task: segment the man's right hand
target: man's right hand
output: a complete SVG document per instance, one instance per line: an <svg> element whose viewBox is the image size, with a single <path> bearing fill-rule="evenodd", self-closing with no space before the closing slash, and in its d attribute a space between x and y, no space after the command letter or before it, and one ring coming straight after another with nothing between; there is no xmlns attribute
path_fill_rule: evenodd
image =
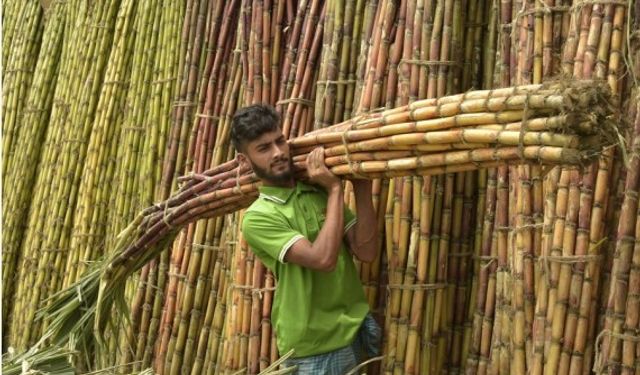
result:
<svg viewBox="0 0 640 375"><path fill-rule="evenodd" d="M326 167L324 160L324 147L317 147L309 153L306 160L308 176L309 176L309 182L322 186L327 192L331 192L331 190L341 188L342 186L341 180Z"/></svg>

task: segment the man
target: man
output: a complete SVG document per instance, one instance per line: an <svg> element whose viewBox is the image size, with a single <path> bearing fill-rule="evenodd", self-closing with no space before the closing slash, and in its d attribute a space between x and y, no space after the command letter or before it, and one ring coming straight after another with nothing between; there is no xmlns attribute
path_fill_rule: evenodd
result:
<svg viewBox="0 0 640 375"><path fill-rule="evenodd" d="M286 365L297 365L297 374L328 374L343 375L367 357L377 354L380 338L380 329L369 313L369 308L352 257L368 263L375 259L378 245L377 226L371 198L371 182L367 180L354 180L353 185L356 201L357 221L352 212L344 207L344 194L341 180L328 170L324 162L324 149L316 148L307 157L308 183L296 181L288 143L282 133L278 114L271 106L253 105L238 110L233 118L231 136L240 165L251 165L254 172L262 181L259 198L247 209L242 222L242 233L252 250L273 273L278 283L271 313L279 351L282 355L293 349L294 353Z"/></svg>

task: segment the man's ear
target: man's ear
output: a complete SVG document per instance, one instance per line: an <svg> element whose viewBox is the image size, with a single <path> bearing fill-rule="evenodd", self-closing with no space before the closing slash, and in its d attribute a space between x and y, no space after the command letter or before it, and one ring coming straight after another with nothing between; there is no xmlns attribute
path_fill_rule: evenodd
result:
<svg viewBox="0 0 640 375"><path fill-rule="evenodd" d="M236 159L240 167L245 167L250 165L250 164L247 157L244 153L238 152L236 154Z"/></svg>

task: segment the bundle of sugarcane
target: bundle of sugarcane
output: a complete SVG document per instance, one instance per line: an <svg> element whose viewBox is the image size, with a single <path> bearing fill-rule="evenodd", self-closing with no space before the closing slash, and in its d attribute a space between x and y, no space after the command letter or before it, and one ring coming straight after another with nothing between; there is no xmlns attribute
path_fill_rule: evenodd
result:
<svg viewBox="0 0 640 375"><path fill-rule="evenodd" d="M184 173L185 157L188 148L189 126L193 121L196 110L194 99L198 85L197 78L203 54L203 44L193 43L194 39L199 41L218 32L219 17L207 22L195 22L206 18L205 14L210 10L205 2L190 1L169 6L161 2L151 1L140 4L159 16L145 14L139 25L143 37L138 39L134 53L139 57L133 73L135 78L129 98L135 104L125 120L126 126L121 140L126 146L119 150L119 167L115 209L111 210L109 234L106 241L109 249L117 240L117 234L134 218L137 211L155 200L166 199L175 185L176 176ZM160 322L166 312L164 304L174 297L170 286L165 297L165 287L170 284L168 271L171 266L170 251L165 251L144 266L137 280L132 280L127 298L131 311L130 317L123 317L118 339L110 342L109 363L118 363L123 371L137 371L151 365L157 341L166 336ZM152 106L151 118L145 112L145 106ZM149 40L155 46L149 54ZM130 177L137 174L136 180L132 182ZM151 88L144 84L151 81ZM136 126L143 121L145 126Z"/></svg>
<svg viewBox="0 0 640 375"><path fill-rule="evenodd" d="M43 139L46 133L53 104L54 91L60 67L62 44L64 34L68 33L67 8L64 3L56 2L49 9L43 32L42 44L33 76L33 82L29 90L22 114L21 125L17 127L10 158L3 158L3 164L6 168L6 172L3 176L4 181L11 181L11 184L4 184L2 193L3 205L2 223L4 231L2 239L3 285L2 290L3 302L3 326L6 332L9 319L16 282L12 279L19 270L18 266L20 257L19 246L25 229L24 222L28 214L38 163L43 146ZM26 8L30 3L24 3Z"/></svg>
<svg viewBox="0 0 640 375"><path fill-rule="evenodd" d="M440 176L432 178L404 178L393 180L374 180L374 192L380 197L373 203L384 216L379 222L386 252L379 252L381 258L371 265L362 264L361 278L367 285L372 310L384 327L382 367L386 373L440 373L447 365L455 369L462 354L460 335L462 305L455 304L466 297L459 293L465 290L465 279L454 276L464 270L467 255L456 251L462 231L461 215L451 212L460 206L461 195L452 192L476 177L464 173L459 176ZM376 12L373 32L367 44L366 77L358 85L358 111L366 111L383 106L388 108L405 105L420 99L438 97L470 89L473 81L479 88L478 66L481 60L477 54L481 43L480 22L475 21L482 15L473 11L474 3L470 2L466 17L462 1L381 1ZM487 51L493 50L490 37L486 43ZM442 355L448 349L452 356ZM470 69L462 69L466 61ZM455 309L456 318L451 319Z"/></svg>
<svg viewBox="0 0 640 375"><path fill-rule="evenodd" d="M566 137L572 135L555 133L561 128L574 126L577 133L596 135L593 131L605 122L600 122L597 126L587 125L584 119L573 118L574 114L544 117L529 116L535 111L556 111L567 104L566 98L556 92L534 93L543 86L534 86L498 90L473 92L434 100L419 101L407 106L360 118L329 128L325 131L312 132L291 142L294 150L294 161L301 163L305 155L299 155L319 145L324 146L327 166L337 175L392 176L413 174L424 175L439 173L449 170L464 170L477 169L482 163L512 160L511 152L522 155L524 159L553 163L554 157L558 163L578 164L581 154L572 152L578 144ZM618 141L616 133L605 130L610 145ZM580 143L587 146L596 139L587 137L581 139ZM583 88L591 87L604 94L606 90L597 89L588 82ZM546 151L534 145L549 147ZM608 116L595 115L603 120ZM584 105L591 100L584 97Z"/></svg>
<svg viewBox="0 0 640 375"><path fill-rule="evenodd" d="M539 274L533 266L533 259L540 255L540 238L542 230L543 169L533 164L498 168L481 177L484 186L482 202L478 207L476 247L474 251L475 269L472 290L472 308L469 312L473 322L465 337L469 351L464 365L466 373L523 373L531 362L533 307L535 303L535 289L538 284ZM495 66L485 70L484 85L495 88L532 83L537 84L554 75L559 63L558 57L568 33L565 26L568 21L566 2L508 1L492 3L489 24L495 23L493 34L497 39Z"/></svg>
<svg viewBox="0 0 640 375"><path fill-rule="evenodd" d="M634 84L629 91L627 118L634 119L633 126L628 137L629 163L620 196L621 205L616 213L618 224L611 236L616 250L610 253L607 261L610 271L607 298L603 300L603 319L596 341L596 354L593 368L597 373L618 374L625 374L637 372L640 364L638 361L640 349L638 333L640 315L638 311L639 306L640 267L640 206L638 202L638 194L640 186L640 89L637 85L637 78L640 73L640 40L636 37L631 36L630 45L629 60L632 64L629 71ZM636 8L635 17L629 21L637 31L640 21L640 9Z"/></svg>
<svg viewBox="0 0 640 375"><path fill-rule="evenodd" d="M61 60L60 76L53 99L54 103L40 159L37 179L30 196L28 216L21 221L28 224L21 243L14 243L20 255L20 267L17 279L23 281L17 285L12 306L13 316L8 331L10 342L17 350L24 350L33 344L42 335L43 322L33 323L34 314L46 298L61 288L64 271L72 229L70 223L77 199L76 193L79 188L99 95L104 87L103 82L107 59L104 55L109 56L116 24L120 32L124 25L126 17L116 22L119 1L96 4L69 3L64 7L69 14L69 33L64 34L62 55L69 57Z"/></svg>
<svg viewBox="0 0 640 375"><path fill-rule="evenodd" d="M601 255L609 252L605 245L607 231L616 226L615 220L608 219L615 206L616 185L622 181L617 172L623 165L611 149L605 149L597 161L582 171L569 168L554 171L546 177L550 195L547 201L551 203L546 208L542 241L539 257L540 277L538 283L533 330L534 355L530 367L533 373L582 373L590 371L594 356L595 331L598 323L597 310L598 300L604 296L596 291L603 288L601 278L606 263L599 262ZM620 56L623 46L626 2L580 3L571 8L571 19L567 40L563 48L562 68L566 74L570 74L577 79L606 79L614 98L614 107L618 111L624 71ZM625 142L620 142L623 150Z"/></svg>
<svg viewBox="0 0 640 375"><path fill-rule="evenodd" d="M486 267L479 269L483 281L488 275L490 287L483 294L474 328L473 361L469 361L468 372L517 373L579 373L589 370L593 354L593 329L595 325L599 275L604 266L597 262L606 231L605 223L614 223L609 188L619 180L615 171L621 163L612 163L613 150L606 149L599 163L581 171L574 168L555 168L545 176L535 167L522 166L498 169L489 182L505 189L501 197L505 202L490 210L493 216L487 234L495 239L486 241ZM562 66L565 74L577 79L594 77L608 80L615 98L621 85L620 52L624 19L622 11L626 2L576 2L569 8L570 2L540 3L504 1L499 11L502 24L500 43L499 86L537 82ZM521 10L514 17L512 8ZM496 202L487 200L487 208Z"/></svg>
<svg viewBox="0 0 640 375"><path fill-rule="evenodd" d="M97 196L101 205L106 206L107 210L93 210L92 222L85 222L85 231L94 234L86 240L72 242L72 251L84 248L73 260L78 265L69 264L69 269L77 269L76 276L81 275L87 263L100 256L102 251L109 248L118 234L140 209L152 203L165 181L161 179L172 111L177 78L179 33L184 5L175 3L170 6L154 0L135 2L132 12L135 16L131 21L132 33L136 35L133 42L128 46L132 61L130 69L130 81L127 87L125 109L118 119L118 133L111 142L119 147L114 148L108 158L108 164L100 168L112 171L100 185L112 185L111 193ZM103 366L116 364L119 354L129 363L134 359L133 372L150 366L150 361L143 362L144 352L150 352L145 333L158 334L154 325L160 318L150 319L150 307L142 314L137 312L129 317L114 319L113 325L120 327L120 332L109 336L109 355L99 359ZM147 272L151 274L142 280L152 286L149 290L156 293L146 293L142 301L150 306L159 305L155 300L160 293L155 282L167 278L163 272ZM136 301L133 297L137 280L133 279L128 286L126 299ZM130 346L131 336L145 338L140 340L133 350ZM82 218L78 214L76 221L82 224ZM82 226L75 230L79 232Z"/></svg>
<svg viewBox="0 0 640 375"><path fill-rule="evenodd" d="M350 95L342 89L343 96L339 99L344 107L332 108L320 113L321 108L317 108L314 115L312 98L331 100L331 90L326 88L338 84L335 80L336 75L346 76L346 65L342 63L339 73L336 60L339 52L344 57L350 47L356 52L358 40L339 39L340 34L349 35L348 25L362 13L364 4L312 1L298 3L294 17L287 20L291 26L291 32L287 33L282 13L292 13L289 3L279 2L270 3L257 1L252 10L251 34L248 40L248 61L256 61L253 69L248 69L255 79L247 79L248 90L253 90L253 96L245 98L245 103L273 102L283 118L283 132L290 137L304 134L326 114L330 116L342 116L343 109L352 107L355 81L351 79ZM277 358L275 337L271 328L270 315L274 278L251 252L239 236L239 244L236 248L238 259L233 262L230 296L220 357L217 367L234 372L245 367L252 374L266 367ZM261 94L251 88L252 84L260 82L255 70L261 64L252 55L261 50L268 55L275 57L279 47L276 43L282 33L287 36L283 67L268 74L262 74L262 79L270 78L272 87L277 87L276 76L280 73L279 95L267 95L265 89ZM259 24L269 22L270 18L264 12L261 18L259 10L274 7L276 24L272 23L271 34L275 36L272 46L266 43L265 28L261 33ZM278 64L274 59L272 64L275 68ZM349 84L340 83L343 89ZM261 46L260 39L265 41Z"/></svg>
<svg viewBox="0 0 640 375"><path fill-rule="evenodd" d="M312 93L316 90L316 86L312 83L317 74L317 61L320 56L327 7L325 3L317 0L312 0L306 6L306 1L300 2L293 25L293 29L288 42L285 58L280 76L281 80L278 100L275 104L282 115L283 134L289 138L300 136L309 130L313 122ZM281 109L279 105L284 105Z"/></svg>
<svg viewBox="0 0 640 375"><path fill-rule="evenodd" d="M3 30L7 33L3 37L3 42L6 47L2 53L3 57L3 67L2 76L4 84L2 91L3 140L2 163L2 176L6 177L8 162L16 151L15 144L20 128L20 124L30 87L33 80L44 27L43 16L44 12L39 1L34 0L2 6L13 16Z"/></svg>
<svg viewBox="0 0 640 375"><path fill-rule="evenodd" d="M3 323L10 323L7 342L20 352L41 336L47 322L33 323L33 316L50 295L75 282L93 260L102 256L102 252L138 210L153 202L155 186L160 181L169 121L175 83L181 6L177 3L172 6L153 0L139 2L121 1L94 3L83 1L51 1L45 14L45 28L33 82L14 144L16 152L9 165L6 177L12 180L13 189L6 189L3 223L12 235L3 237L3 263L3 294L16 299L6 298L3 307L8 312ZM78 368L93 365L93 352L88 346L83 352ZM107 337L112 348L118 345L117 334ZM38 11L49 2L35 2ZM124 325L122 321L114 321L113 325ZM27 228L22 243L22 229ZM19 265L16 273L13 264Z"/></svg>
<svg viewBox="0 0 640 375"><path fill-rule="evenodd" d="M631 373L636 371L638 367L638 343L640 339L637 334L639 323L638 319L639 295L640 236L640 211L638 205L638 191L640 184L640 113L640 102L636 100L636 104L631 107L631 114L635 114L633 141L630 148L631 152L629 166L626 178L624 199L621 208L615 246L616 246L611 273L612 279L606 303L607 311L603 328L598 337L601 344L594 368L599 373Z"/></svg>
<svg viewBox="0 0 640 375"><path fill-rule="evenodd" d="M225 299L230 255L226 248L225 218L219 217L192 223L180 234L170 253L164 252L159 262L154 260L143 272L158 279L154 286L144 280L140 281L138 295L132 308L140 317L141 328L149 325L149 320L156 322L157 335L152 328L142 330L135 343L136 358L140 358L143 344L147 347L144 351L144 365L152 362L157 373L174 372L203 371L216 362L218 350L216 338L220 338L225 315ZM182 42L201 56L204 72L191 69L182 76L183 82L189 82L189 91L182 93L177 109L183 117L180 122L174 122L174 132L181 126L188 137L187 147L175 153L179 163L175 168L175 173L200 172L230 158L230 147L220 140L228 136L230 119L243 92L240 88L242 83L243 60L240 53L240 37L233 31L238 29L242 7L238 1L224 3L203 1L189 4L184 25L192 30L189 39ZM193 24L193 15L201 13L211 15L212 21L200 28L200 24ZM144 305L149 295L155 295L153 312L145 312ZM165 200L170 192L166 189L159 198ZM192 126L186 118L190 116L194 119ZM126 357L120 360L126 363Z"/></svg>
<svg viewBox="0 0 640 375"><path fill-rule="evenodd" d="M441 173L451 170L467 170L484 166L517 162L565 163L576 164L589 159L605 144L616 141L615 128L611 122L606 90L595 82L578 82L561 85L539 85L488 91L479 91L433 100L418 101L411 105L356 119L291 141L296 166L304 168L304 155L312 146L325 146L326 161L331 170L340 176L366 178L384 175L402 176ZM179 191L167 200L143 210L119 236L109 259L67 289L54 296L50 305L40 312L40 316L46 316L52 321L46 336L63 340L69 333L68 324L73 322L73 334L86 334L95 315L95 329L104 331L110 317L107 308L122 298L122 289L128 276L153 258L183 226L198 219L217 217L249 205L257 195L258 179L246 168L240 168L234 160L197 174L186 176ZM74 307L89 306L85 313ZM377 151L396 146L399 150ZM597 135L603 144L592 140ZM81 301L76 297L79 290L82 296Z"/></svg>

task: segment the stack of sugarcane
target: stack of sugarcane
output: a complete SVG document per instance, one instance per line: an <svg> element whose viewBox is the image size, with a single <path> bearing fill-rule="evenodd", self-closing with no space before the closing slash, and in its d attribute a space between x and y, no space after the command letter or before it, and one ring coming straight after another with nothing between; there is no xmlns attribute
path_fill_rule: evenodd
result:
<svg viewBox="0 0 640 375"><path fill-rule="evenodd" d="M604 227L607 209L608 187L617 182L616 174L609 174L612 153L609 149L600 163L601 169L597 172L597 165L591 165L582 173L574 168L554 169L545 176L538 170L524 166L510 169L502 168L491 174L489 185L493 199L487 201L487 213L496 212L485 224L482 252L488 265L480 270L480 291L474 323L472 350L468 365L469 372L516 373L575 373L588 372L593 358L594 331L597 323L596 312L600 266L598 254L601 250ZM503 52L500 85L541 81L562 64L566 74L579 78L591 78L594 65L600 79L607 78L614 92L618 92L620 54L624 17L612 17L624 8L625 3L595 4L578 2L571 8L559 2L543 9L538 3L527 2L518 4L516 17L512 19L511 2L506 2L500 9L502 21L510 32L500 39ZM604 8L608 12L603 25L601 16ZM515 46L511 45L514 32L517 37ZM559 54L561 48L565 51L560 61ZM595 18L589 18L593 7ZM610 70L607 76L607 62Z"/></svg>
<svg viewBox="0 0 640 375"><path fill-rule="evenodd" d="M592 143L589 139L597 134L600 141L613 142L614 125L609 123L610 114L606 91L594 82L579 82L568 85L536 85L488 91L479 91L432 100L425 100L370 116L365 116L292 140L294 162L311 148L324 145L327 165L339 176L366 178L382 176L424 175L477 168L516 161L552 164L575 164L588 160L602 145ZM167 200L144 209L120 235L108 260L55 297L53 302L40 313L51 321L48 333L56 341L69 335L68 324L73 322L73 335L85 335L90 329L95 312L95 327L100 333L105 330L111 317L109 307L122 297L126 278L156 256L183 226L198 219L214 218L247 206L257 195L257 180L250 170L241 168L235 160L190 176L176 194ZM83 304L91 308L87 313L79 309ZM448 151L457 147L466 149L462 151ZM303 168L304 159L295 163ZM76 297L81 292L82 301Z"/></svg>
<svg viewBox="0 0 640 375"><path fill-rule="evenodd" d="M14 293L3 275L3 296L17 300L8 310L28 312L10 320L9 343L23 350L44 332L73 338L86 366L117 365L120 372L137 371L152 365L157 373L259 373L278 358L269 318L275 279L251 252L237 230L242 214L221 215L245 207L255 198L257 183L249 171L237 169L228 140L231 117L238 107L260 101L277 105L293 148L297 167L303 169L306 152L323 144L331 170L347 178L374 178L374 197L383 249L375 263L357 263L371 308L385 329L382 371L395 374L452 371L507 373L588 371L594 356L597 332L601 329L602 369L628 368L635 345L633 313L634 289L619 289L627 275L631 227L620 228L618 258L613 258L615 242L618 217L632 217L633 194L624 196L625 168L608 149L598 168L589 163L604 146L620 142L611 123L623 86L627 1L589 1L389 0L325 1L241 0L226 2L191 0L182 5L150 0L141 2L119 1L101 5L80 0L52 3L46 15L40 56L62 56L59 67L39 60L32 83L47 82L60 71L54 90L30 90L23 117L15 117L15 154L5 173L23 188L6 191L12 210L2 216L13 225L3 257L4 275L11 263L21 276ZM598 83L583 90L579 83L508 87L543 82L562 69L572 77L608 79L614 99ZM90 324L97 311L100 331L108 327L95 365ZM112 265L104 274L94 262L106 250L115 250L104 262ZM44 325L28 325L35 309L43 306ZM76 284L75 295L69 289L45 302L55 291ZM89 78L77 103L74 98L85 78ZM19 7L8 3L6 15L15 15ZM454 95L476 87L494 90ZM63 274L47 264L67 265ZM30 221L22 242L21 222ZM36 125L22 132L27 117ZM110 301L121 302L112 316ZM18 32L13 19L5 27ZM62 13L67 23L53 22ZM338 126L306 134L338 122ZM548 169L568 162L572 167ZM143 266L133 279L125 277ZM129 319L121 312L129 304Z"/></svg>
<svg viewBox="0 0 640 375"><path fill-rule="evenodd" d="M19 131L20 119L25 110L30 111L34 108L25 108L25 104L33 106L33 103L26 103L29 90L34 78L38 60L37 58L42 41L44 24L43 17L44 12L38 1L26 1L18 3L3 4L3 13L6 12L9 21L3 24L3 45L7 48L3 50L2 56L3 70L2 74L4 85L2 97L3 131L3 162L2 173L4 178L7 171L9 161L15 153L15 144ZM51 29L47 31L48 37L47 44L55 43L57 31ZM49 25L61 24L59 21L49 22ZM45 50L50 46L45 44ZM54 29L57 26L49 26ZM51 53L49 49L46 53Z"/></svg>
<svg viewBox="0 0 640 375"><path fill-rule="evenodd" d="M376 27L383 4L377 1L331 1L326 4L325 33L316 85L313 129L318 129L350 119L360 112L358 105L363 89L363 82L368 73L370 59L369 52L372 48L374 33L378 33ZM372 263L361 263L355 260L371 309L375 310L380 304L379 283L382 269L381 264L383 258L379 255ZM388 181L376 179L373 183L373 204L378 216L378 230L381 234L384 230L384 209L387 197ZM350 184L345 184L346 200L351 209L355 209L355 203L350 193Z"/></svg>
<svg viewBox="0 0 640 375"><path fill-rule="evenodd" d="M24 232L31 192L52 106L58 72L63 36L68 30L66 5L55 1L48 10L36 66L14 67L8 66L4 56L3 87L3 180L12 182L3 185L2 197L3 201L3 224L2 251L3 267L3 327L6 331L15 289L12 278L19 269L19 245ZM11 22L38 15L42 12L37 0L28 2L4 4L6 12L3 35L5 48L3 53L15 63L19 62L18 56L28 59L22 63L33 63L37 60L29 54L28 46L36 41L37 35L22 35L33 31L32 27L37 27L35 18L25 22L28 27L17 29ZM16 46L10 48L11 35L17 31ZM34 69L32 84L29 85L30 69ZM19 110L16 105L26 99L24 107ZM21 4L21 16L8 11L18 11ZM18 46L18 38L24 40ZM36 15L28 13L36 11Z"/></svg>
<svg viewBox="0 0 640 375"><path fill-rule="evenodd" d="M615 239L616 251L613 256L611 274L612 279L609 285L608 297L606 301L606 313L603 327L598 336L597 344L602 344L593 369L599 372L612 373L633 373L638 365L638 343L640 339L637 335L638 329L638 309L640 305L638 298L638 288L640 284L638 269L640 258L640 211L638 207L638 191L640 183L639 173L640 147L640 118L638 110L638 101L636 97L635 104L630 106L630 114L635 117L631 148L630 163L626 179L624 196L619 215L619 222Z"/></svg>
<svg viewBox="0 0 640 375"><path fill-rule="evenodd" d="M83 1L63 2L53 1L45 12L45 31L25 114L21 117L14 148L17 152L10 158L6 178L13 183L4 185L3 223L8 235L3 236L3 280L5 341L20 352L39 339L49 322L33 322L35 311L43 306L51 295L76 281L94 260L102 256L104 250L137 211L153 202L155 189L160 182L177 68L179 28L182 21L181 6L165 6L160 1L91 3ZM83 348L87 353L80 361L92 366L92 348ZM109 337L111 345L117 346L117 337Z"/></svg>
<svg viewBox="0 0 640 375"><path fill-rule="evenodd" d="M540 312L534 324L534 344L537 348L532 368L537 372L543 371L548 374L560 372L585 372L590 370L594 358L598 320L597 315L598 291L602 287L601 274L607 268L601 268L601 254L609 253L605 244L607 227L613 229L617 224L610 218L615 206L616 185L622 183L619 172L625 165L618 159L611 148L603 152L598 162L583 171L578 171L565 168L550 175L546 183L558 187L556 201L546 215L540 266L545 270L538 290L536 312L546 310L544 321ZM563 51L563 70L577 78L591 78L606 79L614 95L616 108L621 108L620 99L624 82L621 78L623 73L621 55L623 48L626 2L597 4L580 4L572 9L571 17L572 21Z"/></svg>
<svg viewBox="0 0 640 375"><path fill-rule="evenodd" d="M112 178L114 190L109 194L98 196L100 203L111 209L93 212L92 222L84 221L85 229L94 234L86 240L76 242L80 249L86 249L75 260L83 269L87 260L93 260L101 255L101 242L107 250L116 240L117 235L142 207L151 204L162 191L170 189L171 179L161 179L164 168L175 163L167 146L171 121L172 102L177 85L179 55L185 53L179 50L179 35L184 9L180 4L167 5L160 1L145 1L135 4L137 14L132 25L136 35L135 42L129 45L133 58L125 106L121 118L118 138L112 143L124 146L113 150L109 158L110 164L115 162ZM110 365L116 362L118 348L128 347L129 335L137 333L131 330L130 320L121 315L121 320L113 323L121 328L119 334L109 337L109 356L101 358L102 362ZM153 306L160 293L154 288L155 293L147 295L149 306ZM130 301L135 291L136 281L132 280L129 286L127 297ZM96 232L96 217L108 225ZM155 275L151 272L151 277L141 280L154 286ZM141 328L156 333L151 321ZM149 350L143 341L143 352ZM163 273L159 279L167 278ZM132 316L133 322L138 316Z"/></svg>
<svg viewBox="0 0 640 375"><path fill-rule="evenodd" d="M599 331L596 341L597 349L593 371L604 373L621 373L625 374L637 372L639 355L638 318L638 293L639 279L638 268L640 253L640 207L638 203L638 192L640 188L640 110L639 92L637 85L627 89L628 105L628 120L634 119L628 136L629 146L629 163L624 180L618 186L620 207L616 207L617 228L612 228L611 241L616 251L608 254L607 264L610 271L608 275L607 298L602 300L603 319L600 320ZM630 36L628 56L624 56L631 65L629 72L632 80L637 81L640 70L640 52L638 34ZM636 5L632 19L628 20L634 30L638 30L638 22L640 22L640 10Z"/></svg>
<svg viewBox="0 0 640 375"><path fill-rule="evenodd" d="M30 160L39 159L39 167L34 186L33 172L15 176L17 186L25 191L18 191L12 217L14 226L27 226L21 238L12 236L9 251L19 255L15 261L19 261L18 271L9 276L21 282L16 285L13 297L13 304L9 305L11 319L7 332L10 344L18 350L23 350L33 344L41 336L44 322L33 323L34 313L46 298L61 288L65 274L65 267L71 235L71 221L84 164L90 132L96 110L98 94L102 85L106 59L104 55L109 53L118 6L117 2L107 2L99 4L53 3L51 11L67 12L68 17L64 36L59 69L59 76L53 96L53 106L48 122L40 156L32 155ZM43 129L35 129L42 136Z"/></svg>
<svg viewBox="0 0 640 375"><path fill-rule="evenodd" d="M383 184L378 212L384 213L385 251L382 255L383 270L376 286L384 299L371 306L385 326L383 367L385 373L437 373L448 367L457 368L462 354L461 332L464 326L464 302L468 297L468 279L464 278L470 258L468 247L471 222L463 223L462 207L473 210L477 200L468 192L475 183L475 173L463 173L456 175L395 179ZM367 75L359 89L359 111L374 110L380 106L393 107L426 98L434 98L482 86L482 76L491 81L494 24L490 21L485 28L482 22L486 4L469 3L469 12L464 12L465 6L461 1L384 1L379 5L367 60ZM452 355L444 355L448 350Z"/></svg>
<svg viewBox="0 0 640 375"><path fill-rule="evenodd" d="M540 255L540 239L542 220L543 173L538 166L520 166L509 168L502 167L488 172L481 183L486 187L483 205L478 206L476 247L474 251L475 275L469 313L472 328L465 330L466 350L463 366L467 373L505 372L523 373L525 362L530 363L532 310L539 273L534 273L533 260ZM484 83L490 87L505 87L513 84L540 83L543 77L547 79L556 72L559 62L558 55L566 38L567 7L560 2L543 3L506 1L499 4L494 3L490 12L490 22L497 23L495 33L498 53L495 59L494 80Z"/></svg>
<svg viewBox="0 0 640 375"><path fill-rule="evenodd" d="M269 320L271 290L267 287L263 294L253 293L247 284L273 283L272 275L262 272L261 264L250 257L243 257L239 250L234 258L223 253L243 243L241 238L236 239L237 218L218 218L192 224L180 236L173 251L168 296L161 323L162 339L155 352L154 366L159 372L196 371L216 368L241 369L249 362L253 372L266 368L277 357ZM322 1L300 2L268 1L251 4L236 2L227 3L224 20L226 34L222 31L217 39L207 39L208 51L217 51L221 57L211 57L215 68L222 61L232 61L232 74L226 79L208 71L200 78L203 84L198 94L201 98L198 111L201 118L192 129L194 148L204 151L185 156L194 163L187 163L185 171L191 173L217 166L233 156L228 141L230 119L237 106L257 102L270 102L282 112L286 132L292 135L306 133L314 122L310 105L317 86L313 84L317 75L322 33L313 33L313 27L324 25L325 7ZM228 86L217 86L218 95L212 96L212 82L219 80ZM241 37L233 44L228 42L233 34ZM212 157L203 141L208 145L215 145ZM243 93L238 96L223 96L223 92ZM253 330L252 341L248 340L249 326ZM236 33L232 33L234 22L238 24ZM209 132L213 125L217 132ZM203 328L206 333L198 337Z"/></svg>
<svg viewBox="0 0 640 375"><path fill-rule="evenodd" d="M224 323L227 289L231 259L233 237L225 226L226 218L219 217L192 223L181 233L170 254L164 253L159 268L156 262L151 262L150 276L166 274L166 280L159 279L155 286L140 281L138 297L148 299L164 288L166 299L160 293L154 301L153 310L145 311L143 303L134 303L133 311L141 313L140 330L131 355L135 360L134 369L151 365L159 372L186 372L190 365L197 374L218 361L218 345ZM247 63L239 52L239 40L234 32L238 29L241 10L240 1L220 2L195 1L188 6L187 18L199 14L211 14L211 22L204 25L193 23L194 18L185 20L185 31L188 27L191 32L183 42L195 56L202 55L201 63L204 68L202 72L185 65L189 70L183 73L183 82L188 77L187 90L182 92L176 109L180 115L180 122L174 122L173 134L180 134L176 125L182 127L187 146L176 154L179 164L174 173L199 172L230 158L231 149L220 140L228 137L230 118L237 107L241 92L243 64ZM119 363L128 364L128 356L119 358ZM167 199L171 190L165 190L161 199ZM149 319L157 324L149 327ZM265 63L265 68L270 70L270 65ZM147 347L142 351L143 343Z"/></svg>

